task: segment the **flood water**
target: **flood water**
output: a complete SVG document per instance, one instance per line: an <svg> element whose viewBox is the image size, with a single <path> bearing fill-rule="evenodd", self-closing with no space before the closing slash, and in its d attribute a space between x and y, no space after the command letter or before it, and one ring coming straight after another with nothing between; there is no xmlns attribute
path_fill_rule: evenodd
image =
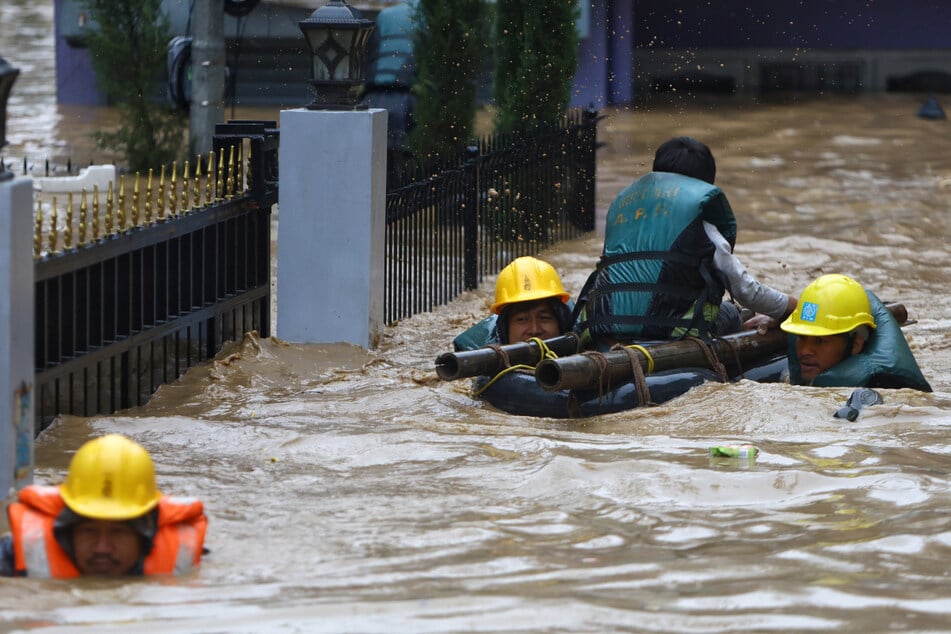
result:
<svg viewBox="0 0 951 634"><path fill-rule="evenodd" d="M502 632L947 631L951 616L951 363L948 249L951 184L951 122L918 119L921 95L891 95L850 98L823 97L772 103L698 97L640 108L608 110L599 130L598 206L601 217L619 189L648 170L654 148L670 136L688 134L705 140L718 158L718 180L739 216L738 256L759 279L795 294L819 274L851 274L884 300L902 302L915 322L904 331L935 393L881 389L884 400L853 423L831 417L852 391L751 383L704 385L660 406L576 421L513 417L471 399L468 382L438 381L432 363L457 333L487 313L494 279L449 305L389 327L377 351L338 345L302 345L250 337L158 392L147 406L112 416L62 419L36 441L36 482L59 483L76 447L109 431L127 434L151 450L163 491L203 498L210 521L205 561L193 577L173 579L46 581L0 578L0 631L73 632ZM9 16L53 15L41 2L9 0L0 7L0 54L22 69L8 133L13 150L74 143L102 112L77 121L50 94L52 68L41 44L25 59L11 53ZM545 252L575 296L601 250L600 233ZM749 442L762 450L755 463L709 458L708 446ZM27 71L47 77L28 90Z"/></svg>

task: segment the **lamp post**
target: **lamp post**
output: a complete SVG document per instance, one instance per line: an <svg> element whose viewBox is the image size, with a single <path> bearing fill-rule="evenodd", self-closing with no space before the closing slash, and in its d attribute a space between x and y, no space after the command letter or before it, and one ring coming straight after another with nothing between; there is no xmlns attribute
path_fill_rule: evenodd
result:
<svg viewBox="0 0 951 634"><path fill-rule="evenodd" d="M13 172L6 169L2 159L2 149L7 143L5 134L6 128L6 119L7 101L13 85L20 72L18 68L15 68L0 56L0 182L10 180L14 177Z"/></svg>
<svg viewBox="0 0 951 634"><path fill-rule="evenodd" d="M375 22L364 18L343 0L329 0L299 24L312 55L310 83L316 96L310 106L281 111L280 127L278 204L282 213L277 265L278 307L277 336L283 340L304 343L350 343L363 347L376 347L382 333L386 228L386 170L387 110L359 105L365 53Z"/></svg>
<svg viewBox="0 0 951 634"><path fill-rule="evenodd" d="M306 107L312 110L356 110L366 108L358 104L360 89L364 81L364 58L369 37L374 27L374 21L362 17L359 11L347 5L346 0L330 0L299 23L312 56L310 83L315 91L315 100Z"/></svg>

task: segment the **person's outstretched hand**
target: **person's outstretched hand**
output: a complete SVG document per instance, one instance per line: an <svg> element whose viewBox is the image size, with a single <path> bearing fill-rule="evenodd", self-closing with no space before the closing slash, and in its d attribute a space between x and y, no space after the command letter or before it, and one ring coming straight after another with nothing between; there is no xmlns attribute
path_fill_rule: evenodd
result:
<svg viewBox="0 0 951 634"><path fill-rule="evenodd" d="M768 330L776 327L782 322L765 314L757 313L743 323L743 331L756 330L758 334L765 334Z"/></svg>
<svg viewBox="0 0 951 634"><path fill-rule="evenodd" d="M743 323L743 330L756 330L758 334L765 334L767 330L775 328L787 317L794 311L798 303L798 298L790 295L788 299L786 312L782 319L776 319L765 314L757 313Z"/></svg>

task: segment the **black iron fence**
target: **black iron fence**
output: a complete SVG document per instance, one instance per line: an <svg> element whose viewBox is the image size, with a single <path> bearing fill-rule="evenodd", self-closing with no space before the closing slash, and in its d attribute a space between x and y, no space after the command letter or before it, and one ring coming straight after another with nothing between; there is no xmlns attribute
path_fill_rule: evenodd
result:
<svg viewBox="0 0 951 634"><path fill-rule="evenodd" d="M493 135L470 147L458 165L429 168L427 176L407 184L408 175L390 176L386 207L386 237L384 318L388 324L446 303L464 291L476 288L486 274L494 274L516 257L535 254L561 240L572 239L595 228L595 161L597 112L591 109L571 110L559 126L520 136Z"/></svg>
<svg viewBox="0 0 951 634"><path fill-rule="evenodd" d="M270 336L270 215L278 190L278 133L275 122L234 121L217 126L213 153L183 167L127 183L124 175L107 193L83 191L78 208L71 194L61 219L54 198L47 213L38 208L35 243L35 413L37 434L59 414L95 415L144 404L160 385L175 380L187 369L216 355L224 343L251 331ZM386 203L385 316L387 324L448 302L518 256L534 254L560 240L573 238L594 229L594 191L597 112L575 109L558 126L521 137L489 136L469 148L458 164L427 169L427 177L412 180L406 171L392 180Z"/></svg>
<svg viewBox="0 0 951 634"><path fill-rule="evenodd" d="M42 208L37 220L35 276L35 417L37 434L59 414L93 415L144 404L159 386L178 378L187 368L214 356L225 342L255 330L262 336L270 335L270 208L277 199L277 132L274 122L234 122L217 126L213 154L197 160L193 172L186 163L180 177L174 165L167 181L164 168L157 187L150 173L144 192L140 192L137 174L128 207L124 182L109 191L100 215L99 192L94 192L91 215L84 192L79 214L73 214L71 199L64 224L59 223L54 202L48 230L44 231Z"/></svg>

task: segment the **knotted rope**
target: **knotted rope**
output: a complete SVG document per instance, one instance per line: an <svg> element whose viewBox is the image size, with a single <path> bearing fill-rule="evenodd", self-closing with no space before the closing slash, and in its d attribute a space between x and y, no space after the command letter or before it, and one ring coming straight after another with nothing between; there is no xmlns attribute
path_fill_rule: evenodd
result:
<svg viewBox="0 0 951 634"><path fill-rule="evenodd" d="M638 399L638 405L643 406L650 403L650 393L646 381L645 373L641 365L640 357L638 353L645 354L649 360L648 364L651 371L653 367L653 360L643 347L639 346L625 346L617 344L610 349L613 351L622 351L626 353L631 364L633 376L633 381Z"/></svg>
<svg viewBox="0 0 951 634"><path fill-rule="evenodd" d="M696 337L684 337L684 340L688 340L696 343L704 355L709 365L717 374L719 379L723 382L729 381L729 376L724 365L717 356L715 350L710 346L708 342Z"/></svg>
<svg viewBox="0 0 951 634"><path fill-rule="evenodd" d="M499 344L491 344L485 347L493 349L499 357L505 367L483 386L473 392L474 396L478 397L503 376L514 371L521 370L534 372L535 366L524 364L512 365L509 357L503 346ZM535 343L539 349L539 360L546 359L554 359L559 358L557 354L549 348L545 341L540 338L535 337L529 339L526 343Z"/></svg>

